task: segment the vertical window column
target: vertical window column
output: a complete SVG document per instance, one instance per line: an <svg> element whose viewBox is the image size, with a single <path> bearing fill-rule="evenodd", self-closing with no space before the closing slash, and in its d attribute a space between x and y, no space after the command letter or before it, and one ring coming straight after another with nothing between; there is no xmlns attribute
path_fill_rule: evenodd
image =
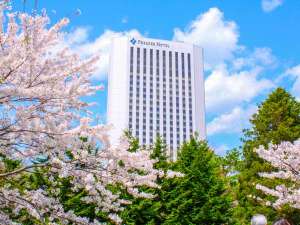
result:
<svg viewBox="0 0 300 225"><path fill-rule="evenodd" d="M143 84L142 88L143 92L142 99L143 99L142 104L143 109L142 110L142 121L143 123L142 128L143 133L142 134L142 144L146 144L146 115L147 107L146 109L147 103L146 94L147 90L146 89L147 85L146 76L146 55L147 51L145 47L143 50Z"/></svg>
<svg viewBox="0 0 300 225"><path fill-rule="evenodd" d="M189 105L188 103L189 107L188 106L189 110L189 123L190 135L193 135L193 120L192 103L192 92L191 75L191 62L190 53L188 53L188 97L189 101L188 99Z"/></svg>
<svg viewBox="0 0 300 225"><path fill-rule="evenodd" d="M170 114L169 119L170 120L169 122L170 140L170 158L173 159L173 143L174 139L173 134L174 136L173 119L173 86L172 81L173 83L172 74L172 53L173 52L169 51L169 109Z"/></svg>
<svg viewBox="0 0 300 225"><path fill-rule="evenodd" d="M139 138L139 129L140 131L139 122L139 116L140 108L139 110L140 102L140 48L137 48L137 64L136 85L136 137Z"/></svg>
<svg viewBox="0 0 300 225"><path fill-rule="evenodd" d="M179 80L178 63L178 52L175 52L175 82L176 80L175 86L176 96L175 94L176 100L176 133L176 142L177 148L180 144L180 125L179 108Z"/></svg>
<svg viewBox="0 0 300 225"><path fill-rule="evenodd" d="M133 54L134 48L132 47L130 47L130 70L129 87L129 125L129 132L132 132L133 117L132 113L133 107Z"/></svg>
<svg viewBox="0 0 300 225"><path fill-rule="evenodd" d="M150 92L149 99L150 97L149 103L150 111L149 128L149 137L151 145L153 142L153 49L150 49Z"/></svg>
<svg viewBox="0 0 300 225"><path fill-rule="evenodd" d="M167 130L166 128L167 124L166 109L166 53L165 49L162 53L163 60L162 64L163 64L162 70L163 80L163 136L165 142L167 138Z"/></svg>
<svg viewBox="0 0 300 225"><path fill-rule="evenodd" d="M183 139L185 142L186 138L186 126L187 128L186 119L186 94L185 77L185 66L184 53L181 53L181 65L182 81L182 106L183 130Z"/></svg>
<svg viewBox="0 0 300 225"><path fill-rule="evenodd" d="M156 50L156 132L159 136L160 132L160 85L159 68L159 50Z"/></svg>

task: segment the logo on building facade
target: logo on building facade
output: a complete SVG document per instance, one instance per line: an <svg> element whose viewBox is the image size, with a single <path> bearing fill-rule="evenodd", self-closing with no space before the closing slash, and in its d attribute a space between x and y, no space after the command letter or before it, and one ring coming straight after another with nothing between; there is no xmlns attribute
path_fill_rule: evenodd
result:
<svg viewBox="0 0 300 225"><path fill-rule="evenodd" d="M165 48L169 48L170 47L168 43L164 43L157 41L141 40L138 39L137 41L135 38L132 38L130 41L131 44L134 45L136 44L149 46L153 46Z"/></svg>
<svg viewBox="0 0 300 225"><path fill-rule="evenodd" d="M133 38L130 40L130 41L134 46L137 41Z"/></svg>

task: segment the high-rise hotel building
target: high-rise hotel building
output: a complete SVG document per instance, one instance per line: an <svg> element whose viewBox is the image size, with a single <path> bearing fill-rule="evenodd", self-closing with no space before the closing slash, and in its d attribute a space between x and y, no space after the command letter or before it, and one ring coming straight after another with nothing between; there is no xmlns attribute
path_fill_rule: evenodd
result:
<svg viewBox="0 0 300 225"><path fill-rule="evenodd" d="M153 143L158 134L164 139L170 150L170 155L171 159L176 159L177 148L180 144L189 139L191 135L197 132L200 138L205 138L205 111L204 92L203 69L203 53L202 48L191 44L161 40L129 37L113 38L110 59L110 66L108 84L108 123L114 126L111 135L113 141L120 137L125 129L129 129L133 135L137 137L141 144L147 145Z"/></svg>

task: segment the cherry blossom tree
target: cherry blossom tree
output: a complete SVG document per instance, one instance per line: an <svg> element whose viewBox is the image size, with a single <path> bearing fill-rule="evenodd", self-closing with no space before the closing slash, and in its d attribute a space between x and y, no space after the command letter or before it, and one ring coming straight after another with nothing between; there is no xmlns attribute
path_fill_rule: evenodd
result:
<svg viewBox="0 0 300 225"><path fill-rule="evenodd" d="M56 176L63 178L70 178L72 190L85 189L87 194L83 201L97 205L96 210L108 213L110 219L117 224L121 223L118 213L125 205L130 203L108 188L111 185L120 185L128 193L136 197L152 198L152 195L141 191L139 187L144 186L157 188L156 179L162 172L153 168L154 160L150 160L150 151L143 150L129 153L127 140L120 138L119 145L110 145L108 134L110 127L106 125L93 125L92 115L88 110L89 104L83 101L81 97L93 94L102 87L90 85L90 76L93 74L98 57L94 57L83 59L71 51L64 43L64 34L61 30L68 24L68 19L64 18L54 25L50 25L49 18L45 15L18 13L7 11L7 1L0 1L0 8L0 153L1 157L0 182L0 224L15 224L12 218L22 210L26 210L28 214L43 224L66 224L70 222L76 224L100 224L100 221L90 221L86 218L77 217L72 211L65 211L57 196L59 191L52 193L47 192L41 187L37 189L21 190L5 182L27 173L35 173L37 168L44 168L50 181ZM10 171L3 163L4 159L20 160L20 166Z"/></svg>
<svg viewBox="0 0 300 225"><path fill-rule="evenodd" d="M270 144L266 150L262 145L256 150L257 154L263 159L269 162L276 170L276 171L268 173L263 172L258 175L271 179L278 179L287 180L290 185L283 184L277 185L274 189L258 184L257 183L256 188L262 191L266 194L274 197L277 199L273 202L266 202L267 205L271 205L276 208L279 208L284 205L287 204L294 208L300 209L300 140L293 143L289 142L283 142L278 145Z"/></svg>

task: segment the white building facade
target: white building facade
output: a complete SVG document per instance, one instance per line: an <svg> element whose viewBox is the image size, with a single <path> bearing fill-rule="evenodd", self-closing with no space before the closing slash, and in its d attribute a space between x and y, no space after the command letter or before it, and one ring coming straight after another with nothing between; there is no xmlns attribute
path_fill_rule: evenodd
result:
<svg viewBox="0 0 300 225"><path fill-rule="evenodd" d="M205 110L204 89L203 66L203 49L194 45L170 41L129 37L113 38L110 59L110 66L108 84L108 123L113 125L111 136L112 142L116 141L123 134L124 130L129 129L132 134L137 137L142 145L148 145L153 143L158 134L164 139L170 150L170 159L175 160L177 156L177 149L184 141L189 139L192 134L197 133L201 139L205 139L206 134L205 127Z"/></svg>

